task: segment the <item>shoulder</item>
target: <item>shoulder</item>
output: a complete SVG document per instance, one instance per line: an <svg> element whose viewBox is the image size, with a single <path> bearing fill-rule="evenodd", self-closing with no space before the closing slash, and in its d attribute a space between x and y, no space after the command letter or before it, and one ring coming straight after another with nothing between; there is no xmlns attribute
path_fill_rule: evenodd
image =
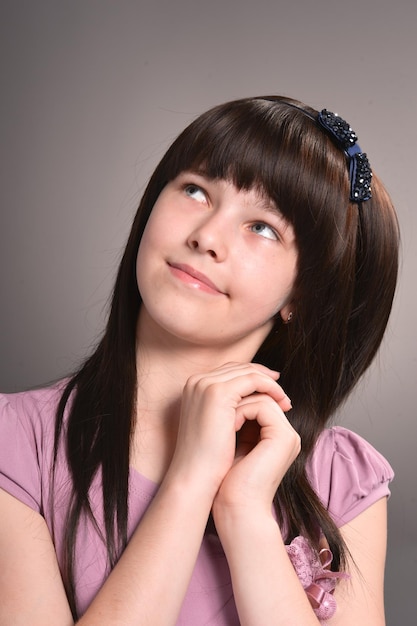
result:
<svg viewBox="0 0 417 626"><path fill-rule="evenodd" d="M53 427L56 409L64 387L64 380L53 386L39 389L8 394L0 394L0 416L2 427L21 427L28 432L32 432L38 434Z"/></svg>
<svg viewBox="0 0 417 626"><path fill-rule="evenodd" d="M339 527L348 522L358 515L379 499L390 495L389 484L394 476L394 472L386 459L368 442L357 434L345 428L339 427L334 427L323 431L307 464L307 473L311 484L334 520Z"/></svg>
<svg viewBox="0 0 417 626"><path fill-rule="evenodd" d="M59 383L52 387L10 394L0 394L0 486L32 508L39 511L42 507L42 499L41 495L43 478L49 474L53 456L53 449L56 409L64 387L64 383Z"/></svg>

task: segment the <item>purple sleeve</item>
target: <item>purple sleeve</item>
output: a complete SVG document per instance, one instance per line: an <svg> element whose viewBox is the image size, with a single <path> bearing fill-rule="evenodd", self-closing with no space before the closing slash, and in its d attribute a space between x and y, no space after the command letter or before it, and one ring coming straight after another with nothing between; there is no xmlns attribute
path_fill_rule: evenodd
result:
<svg viewBox="0 0 417 626"><path fill-rule="evenodd" d="M0 487L39 513L42 508L42 451L44 443L44 429L36 406L30 393L26 394L20 394L0 395Z"/></svg>
<svg viewBox="0 0 417 626"><path fill-rule="evenodd" d="M390 495L389 482L394 478L394 472L387 461L374 447L361 437L351 431L341 427L334 427L323 432L318 441L308 466L308 474L312 485L329 512L338 527L350 521L378 500Z"/></svg>

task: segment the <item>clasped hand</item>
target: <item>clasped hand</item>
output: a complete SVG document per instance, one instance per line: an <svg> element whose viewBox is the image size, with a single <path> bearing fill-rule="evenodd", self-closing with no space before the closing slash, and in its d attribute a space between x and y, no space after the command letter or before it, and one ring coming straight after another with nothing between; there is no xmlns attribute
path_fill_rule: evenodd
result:
<svg viewBox="0 0 417 626"><path fill-rule="evenodd" d="M186 470L200 482L201 488L212 490L214 504L232 507L260 505L270 510L273 497L285 473L300 452L300 438L287 419L284 411L290 410L291 402L277 381L280 374L260 364L228 363L208 373L191 376L184 387L177 443L171 469Z"/></svg>

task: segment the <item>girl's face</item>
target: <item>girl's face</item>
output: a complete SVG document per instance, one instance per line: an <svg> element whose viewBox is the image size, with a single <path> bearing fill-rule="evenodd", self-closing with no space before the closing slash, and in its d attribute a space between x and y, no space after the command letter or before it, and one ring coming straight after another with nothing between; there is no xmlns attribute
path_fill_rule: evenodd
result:
<svg viewBox="0 0 417 626"><path fill-rule="evenodd" d="M291 294L297 267L297 247L293 230L270 200L253 189L248 191L239 190L227 180L212 180L199 173L183 172L163 189L153 208L142 238L137 259L137 280L143 302L140 315L140 322L151 324L152 332L157 331L193 344L215 347L240 345L254 354L272 328L274 316L279 312L285 320L291 308Z"/></svg>

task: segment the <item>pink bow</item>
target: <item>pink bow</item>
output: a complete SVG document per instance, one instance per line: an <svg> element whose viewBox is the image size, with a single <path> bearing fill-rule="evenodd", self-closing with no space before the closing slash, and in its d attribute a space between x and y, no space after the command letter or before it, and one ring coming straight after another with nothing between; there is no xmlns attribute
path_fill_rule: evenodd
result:
<svg viewBox="0 0 417 626"><path fill-rule="evenodd" d="M340 572L333 572L328 569L332 561L333 556L331 552L328 548L324 548L318 553L314 550L307 539L302 536L297 536L286 548L288 555L304 589L308 597L316 616L321 620L329 619L333 616L336 610L337 606L333 593L338 578L349 578L348 574Z"/></svg>

